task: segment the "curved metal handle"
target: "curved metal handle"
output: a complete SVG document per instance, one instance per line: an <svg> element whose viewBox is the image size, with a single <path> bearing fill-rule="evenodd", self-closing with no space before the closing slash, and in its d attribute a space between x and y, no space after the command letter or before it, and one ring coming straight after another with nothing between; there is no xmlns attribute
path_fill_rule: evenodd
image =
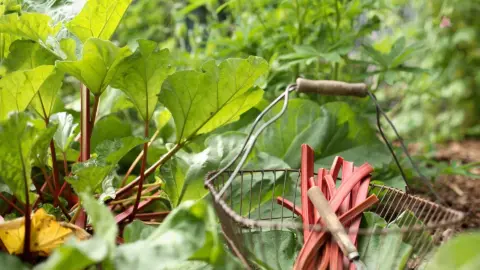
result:
<svg viewBox="0 0 480 270"><path fill-rule="evenodd" d="M366 97L368 88L366 84L362 83L349 83L337 81L327 80L311 80L302 78L298 78L296 82L298 92L307 93L315 93L324 95L343 96L347 96Z"/></svg>

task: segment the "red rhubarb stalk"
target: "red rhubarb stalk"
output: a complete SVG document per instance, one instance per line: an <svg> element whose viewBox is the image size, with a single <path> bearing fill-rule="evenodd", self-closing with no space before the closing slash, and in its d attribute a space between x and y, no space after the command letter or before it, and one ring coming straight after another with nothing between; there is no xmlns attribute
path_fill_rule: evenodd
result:
<svg viewBox="0 0 480 270"><path fill-rule="evenodd" d="M339 156L336 156L332 164L332 166L329 172L329 173L335 181L333 182L335 182L338 177L338 174L342 166L343 160L343 158Z"/></svg>
<svg viewBox="0 0 480 270"><path fill-rule="evenodd" d="M345 198L341 205L339 210L339 214L342 214L349 210L351 206L351 200L352 196L356 196L356 193L360 184L361 183L357 183L354 187L350 193L350 195ZM344 160L343 162L342 169L342 183L348 181L354 170L354 166L353 162L349 162ZM338 258L339 262L338 263L339 265L343 265L347 268L349 268L350 264L349 259L345 256L339 256Z"/></svg>
<svg viewBox="0 0 480 270"><path fill-rule="evenodd" d="M360 205L362 201L367 197L370 180L370 178L367 178L366 180L361 183L356 197L356 201L354 202L354 206ZM360 226L361 218L361 216L353 221L350 227L351 229L350 238L355 245L357 238L357 232Z"/></svg>
<svg viewBox="0 0 480 270"><path fill-rule="evenodd" d="M326 172L327 171L323 168L321 168L318 170L317 177L317 185L323 192L323 184L324 180L323 177L325 176Z"/></svg>
<svg viewBox="0 0 480 270"><path fill-rule="evenodd" d="M334 270L342 269L341 268L341 264L339 264L339 262L338 258L341 258L340 253L340 251L338 246L333 240L328 243L328 246L330 246L331 253L330 251L329 268L329 269Z"/></svg>
<svg viewBox="0 0 480 270"><path fill-rule="evenodd" d="M350 178L353 173L354 169L353 162L343 161L342 172L342 183L346 182ZM357 191L358 193L358 187L356 191L356 189L354 189L360 185L360 183L357 183L352 190L351 195L346 197L342 204L340 208L341 213L343 213L347 211L350 207L351 197L356 194Z"/></svg>
<svg viewBox="0 0 480 270"><path fill-rule="evenodd" d="M357 183L354 187L351 194L351 202L352 206L354 205L356 200L356 195L357 197L360 186L360 183ZM358 168L359 167L353 167L353 171L355 172Z"/></svg>
<svg viewBox="0 0 480 270"><path fill-rule="evenodd" d="M336 156L333 163L328 176L328 182L333 186L331 196L332 198L336 192L336 182L338 175L343 163L343 158ZM341 264L339 264L340 252L338 245L334 241L330 241L327 246L329 246L330 252L329 257L329 263L330 269L336 270L341 269ZM345 200L343 200L341 207L345 204ZM340 214L345 212L340 209ZM343 180L342 183L343 185Z"/></svg>
<svg viewBox="0 0 480 270"><path fill-rule="evenodd" d="M302 212L301 208L293 204L293 203L286 199L282 197L278 197L276 198L277 204L278 204L286 208L291 211L295 214L301 217L302 216Z"/></svg>
<svg viewBox="0 0 480 270"><path fill-rule="evenodd" d="M353 174L348 180L341 184L332 198L330 202L330 204L334 212L336 212L345 198L351 191L355 185L363 179L365 179L373 170L373 169L369 164L365 163L355 172Z"/></svg>
<svg viewBox="0 0 480 270"><path fill-rule="evenodd" d="M330 201L330 206L335 213L339 208L341 204L344 199L350 192L355 184L359 182L363 179L367 177L374 169L368 164L364 164L344 183L341 184L339 188L335 193ZM297 269L304 269L304 266L309 265L312 261L312 256L317 252L322 243L319 240L321 233L313 233L308 235L306 243L304 239L304 245L299 255L300 262L302 267ZM316 220L314 224L320 224L320 220ZM323 178L327 179L332 176L327 175ZM307 257L309 259L303 259L302 255Z"/></svg>
<svg viewBox="0 0 480 270"><path fill-rule="evenodd" d="M328 174L324 176L324 180L326 187L326 189L328 197L327 198L331 199L336 192L335 181L332 177L332 176Z"/></svg>
<svg viewBox="0 0 480 270"><path fill-rule="evenodd" d="M309 237L306 244L302 248L298 256L293 269L300 270L305 269L305 266L309 264L315 257L315 255L322 246L326 241L329 234L323 231L324 232L312 233ZM378 202L378 198L374 195L371 195L364 201L359 205L351 209L339 217L340 222L345 225L361 214L373 205Z"/></svg>
<svg viewBox="0 0 480 270"><path fill-rule="evenodd" d="M116 223L118 224L123 222L131 216L134 210L134 206L131 206L121 213L115 216ZM145 200L140 202L138 205L137 209L135 209L135 211L139 211L141 210L150 204L154 201L156 201L153 199L147 199ZM160 194L160 192L158 192L153 195L154 196L159 196Z"/></svg>
<svg viewBox="0 0 480 270"><path fill-rule="evenodd" d="M301 148L301 176L300 181L301 197L302 219L304 227L304 243L310 234L309 226L313 223L313 207L307 195L309 178L313 176L314 160L314 152L312 148L306 144L303 144Z"/></svg>

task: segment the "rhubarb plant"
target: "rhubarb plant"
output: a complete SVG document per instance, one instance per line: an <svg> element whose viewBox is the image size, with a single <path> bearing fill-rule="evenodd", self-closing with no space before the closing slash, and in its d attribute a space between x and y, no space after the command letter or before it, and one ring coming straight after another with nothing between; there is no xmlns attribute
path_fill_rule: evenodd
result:
<svg viewBox="0 0 480 270"><path fill-rule="evenodd" d="M180 205L180 200L170 202L162 181L151 181L157 168L170 160L200 134L204 134L237 120L241 114L254 106L261 100L263 91L255 86L256 80L267 72L268 64L262 58L230 59L220 63L208 62L201 71L182 71L175 73L174 62L168 50L159 48L156 42L141 39L135 52L127 47L119 47L109 41L131 1L111 1L91 0L86 3L82 11L70 21L54 24L48 15L17 10L0 16L0 34L13 42L4 48L4 73L0 81L2 151L9 154L4 156L1 167L2 190L9 195L1 198L13 207L9 211L25 217L25 235L30 235L30 215L40 205L52 204L62 210L64 219L85 228L88 220L93 226L95 237L90 240L93 244L68 242L44 264L50 269L62 266L73 256L80 260L78 268L102 262L107 268L113 265L114 255L112 247L117 236L116 229L109 230L109 240L103 239L105 226L116 227L115 223L130 222L148 203L163 200L168 207ZM120 137L100 142L92 149L91 140L102 95L110 86L121 90L136 109L144 124L144 135ZM146 164L150 138L149 128L159 102L168 109L178 131L176 144L154 164ZM75 129L78 123L69 113L57 110L58 97L64 81L72 77L79 81L82 100L80 115L80 130ZM118 163L129 153L134 150L143 143L142 162L139 178L120 189L115 180ZM202 246L195 245L181 258L211 261L212 255L201 255L194 252ZM33 262L34 254L29 253L30 237L25 237L24 261ZM125 261L132 249L127 245L118 251L118 258L125 249ZM66 156L78 147L80 156L74 160ZM101 221L97 208L113 218ZM108 207L98 206L92 195L98 196ZM5 10L12 8L11 1L0 4ZM96 255L85 249L96 244ZM130 219L117 219L113 216L122 216L126 212ZM210 229L209 238L216 235L216 230ZM31 174L38 169L40 173L38 177ZM195 207L207 211L207 205ZM208 219L212 220L212 211L208 210ZM73 38L63 38L65 31ZM219 237L215 236L220 254ZM89 103L91 94L94 102L92 107ZM109 243L106 250L101 241ZM200 199L190 195L188 199ZM78 134L80 145L75 141ZM150 244L155 246L153 239Z"/></svg>
<svg viewBox="0 0 480 270"><path fill-rule="evenodd" d="M53 20L48 15L22 10L15 0L0 2L0 152L0 232L3 220L13 217L23 217L24 226L19 230L23 247L20 258L28 264L37 264L39 254L31 253L31 215L41 208L50 211L78 230L94 234L87 240L54 238L55 248L36 269L83 269L97 264L106 269L150 268L161 264L171 268L189 267L196 268L240 269L238 261L225 249L213 210L205 198L208 193L203 186L204 177L210 171L222 168L238 154L255 117L268 101L263 92L271 69L267 60L256 56L207 61L197 69L179 66L174 52L151 40L137 40L135 48L122 47L110 40L132 0L87 0L81 11L65 21ZM368 161L379 166L389 162L384 148L365 119L356 116L346 103L334 103L321 106L306 99L291 99L287 113L262 134L245 164L248 169L298 168L300 161L299 151L301 143L310 143L318 154L317 165L329 163L332 156L340 154L359 162ZM244 188L243 194L233 193L241 201L249 188L256 206L271 202L278 194L274 178L266 181L257 181L250 187L235 183L235 188ZM19 264L18 259L1 254L0 263ZM293 232L282 236L282 243L296 244ZM292 263L296 249L286 247L289 257L284 260ZM266 122L281 109L279 104L266 117ZM293 184L289 183L292 193L297 191ZM373 145L375 154L367 152ZM241 206L232 206L239 211Z"/></svg>

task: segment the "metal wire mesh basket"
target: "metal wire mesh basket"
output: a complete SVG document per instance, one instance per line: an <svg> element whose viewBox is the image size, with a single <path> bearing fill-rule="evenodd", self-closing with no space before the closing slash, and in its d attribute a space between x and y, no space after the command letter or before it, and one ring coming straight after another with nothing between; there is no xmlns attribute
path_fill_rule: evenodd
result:
<svg viewBox="0 0 480 270"><path fill-rule="evenodd" d="M298 266L296 257L304 244L304 235L311 232L323 233L326 237L336 232L318 223L307 225L301 219L302 193L300 189L301 169L276 169L240 170L254 144L257 137L263 129L281 116L287 107L289 93L295 90L302 92L314 92L322 94L363 96L370 95L374 102L374 97L363 84L348 84L340 82L322 81L310 81L299 78L296 85L288 86L284 93L262 112L254 123L241 151L227 166L221 170L209 173L206 177L205 186L210 191L226 242L231 250L243 263L247 269L292 269L295 263L295 269L312 269L312 267ZM355 234L360 257L368 269L424 269L434 251L452 231L453 227L464 219L463 213L386 186L369 184L368 195L376 198L376 203L369 208L357 213L357 217L363 213L362 222L370 222L376 226L362 226L358 229L349 229L347 234ZM254 133L256 126L267 111L284 98L283 109ZM340 262L335 270L344 268L356 269L347 260L344 264ZM320 260L327 252L324 250L316 252L314 260ZM344 224L350 224L354 220L341 216L340 221ZM381 110L377 105L377 114Z"/></svg>
<svg viewBox="0 0 480 270"><path fill-rule="evenodd" d="M290 241L301 243L303 225L298 216L293 212L289 210L276 198L280 197L287 198L297 207L301 205L299 187L300 171L292 169L274 169L270 170L262 170L240 171L221 199L216 201L215 206L217 213L220 218L224 235L232 251L248 266L269 269L288 269L293 266L296 251L283 249L282 245L291 245ZM407 210L414 214L407 217L400 228L386 228L377 230L361 229L357 230L359 240L367 245L374 244L378 246L373 251L389 251L388 256L397 256L399 247L389 246L391 236L400 237L411 243L412 247L407 264L408 270L426 266L430 254L440 245L452 227L463 219L462 213L406 193L390 187L370 184L369 194L375 194L380 201L368 210L384 218L387 223L391 223ZM231 175L232 171L225 171L206 185L213 196L217 195ZM383 265L367 265L368 269L395 269L381 260L375 260ZM314 231L327 231L325 227L316 225L309 228ZM365 260L366 254L361 254L361 258ZM376 256L383 257L382 253ZM272 255L271 251L277 251ZM212 172L209 176L216 174Z"/></svg>

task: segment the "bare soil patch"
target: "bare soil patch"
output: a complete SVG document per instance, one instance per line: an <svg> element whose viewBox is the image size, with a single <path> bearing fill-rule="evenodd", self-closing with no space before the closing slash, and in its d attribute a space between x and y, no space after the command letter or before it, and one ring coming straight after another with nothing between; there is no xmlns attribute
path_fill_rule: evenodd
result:
<svg viewBox="0 0 480 270"><path fill-rule="evenodd" d="M452 208L466 213L466 218L457 228L458 231L473 229L480 229L480 179L463 176L439 176L438 180L434 183L435 190L444 201L446 205ZM480 141L470 140L459 142L452 142L445 145L438 146L438 150L435 156L436 160L442 160L446 161L455 160L459 160L463 163L480 162ZM434 198L422 188L414 190L417 195L433 200ZM472 173L480 174L480 167L473 170Z"/></svg>

